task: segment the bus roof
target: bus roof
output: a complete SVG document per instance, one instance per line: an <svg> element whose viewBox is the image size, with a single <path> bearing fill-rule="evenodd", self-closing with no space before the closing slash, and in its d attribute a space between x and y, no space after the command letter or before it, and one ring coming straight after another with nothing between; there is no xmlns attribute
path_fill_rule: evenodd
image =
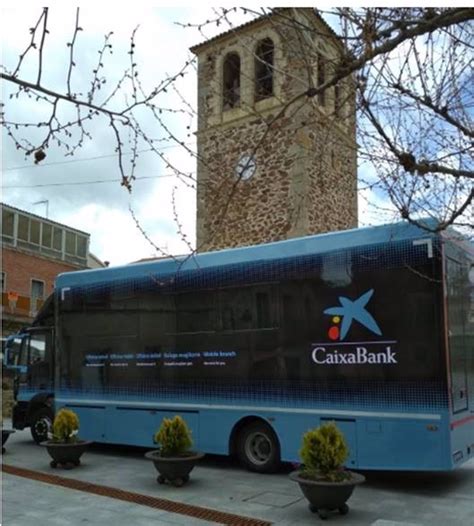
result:
<svg viewBox="0 0 474 526"><path fill-rule="evenodd" d="M169 275L177 272L202 269L249 262L264 261L314 254L321 254L343 250L356 247L387 243L419 238L430 238L439 235L406 222L347 230L297 238L246 247L224 249L218 251L201 253L175 258L169 258L121 266L64 273L59 275L56 280L56 288L71 287L95 284L120 280L133 280L152 275L156 277ZM430 220L424 222L427 228L432 229L436 228L437 222Z"/></svg>

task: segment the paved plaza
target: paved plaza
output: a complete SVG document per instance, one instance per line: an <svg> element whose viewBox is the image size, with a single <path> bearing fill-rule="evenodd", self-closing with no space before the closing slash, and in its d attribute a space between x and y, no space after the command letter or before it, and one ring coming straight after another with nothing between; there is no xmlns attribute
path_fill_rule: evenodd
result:
<svg viewBox="0 0 474 526"><path fill-rule="evenodd" d="M311 514L298 486L288 478L289 466L274 475L260 475L247 472L227 457L207 457L192 471L190 483L181 488L157 484L154 465L144 458L145 449L114 446L94 445L84 454L82 465L74 470L52 469L46 450L32 442L29 430L14 433L8 440L3 458L2 489L2 525L7 526L77 526L81 525L142 526L202 525L217 524L295 526L315 525L322 522L317 515ZM366 472L367 482L356 489L349 502L350 510L348 516L333 515L325 523L353 526L470 526L474 524L474 461L455 471L448 473L408 473ZM79 481L82 489L71 489L75 481ZM109 496L96 494L104 486ZM67 484L59 485L65 478ZM49 482L42 480L52 476Z"/></svg>

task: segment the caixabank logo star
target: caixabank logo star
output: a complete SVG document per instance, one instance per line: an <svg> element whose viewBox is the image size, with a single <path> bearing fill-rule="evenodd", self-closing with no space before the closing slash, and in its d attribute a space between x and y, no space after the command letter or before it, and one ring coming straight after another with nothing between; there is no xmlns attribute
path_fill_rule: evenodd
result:
<svg viewBox="0 0 474 526"><path fill-rule="evenodd" d="M357 298L353 299L343 296L338 297L339 305L325 309L322 313L332 316L331 325L327 333L329 342L314 343L311 356L313 362L319 365L348 364L398 364L397 352L393 347L398 343L394 340L372 339L368 341L350 341L350 330L355 322L364 327L371 333L382 338L382 332L375 318L368 310L368 304L374 293L374 289L370 289Z"/></svg>
<svg viewBox="0 0 474 526"><path fill-rule="evenodd" d="M331 340L344 340L354 320L381 337L382 333L377 323L371 314L367 311L366 306L374 293L374 289L371 289L353 301L346 297L339 297L340 306L332 307L324 310L324 314L333 315L332 321L334 325L331 326L327 334ZM342 317L342 324L339 326Z"/></svg>

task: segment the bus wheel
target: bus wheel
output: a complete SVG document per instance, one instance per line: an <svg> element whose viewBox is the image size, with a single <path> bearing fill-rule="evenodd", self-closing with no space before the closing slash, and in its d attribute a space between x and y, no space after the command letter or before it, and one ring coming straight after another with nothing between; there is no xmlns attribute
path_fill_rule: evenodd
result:
<svg viewBox="0 0 474 526"><path fill-rule="evenodd" d="M53 411L47 407L42 407L35 412L31 421L30 428L31 434L34 441L38 444L44 441L48 440L48 433L50 433L52 429L52 425L54 417Z"/></svg>
<svg viewBox="0 0 474 526"><path fill-rule="evenodd" d="M243 429L239 434L237 448L238 456L241 463L251 471L262 473L270 473L276 471L280 464L280 449L278 440L271 427L262 422L254 422Z"/></svg>

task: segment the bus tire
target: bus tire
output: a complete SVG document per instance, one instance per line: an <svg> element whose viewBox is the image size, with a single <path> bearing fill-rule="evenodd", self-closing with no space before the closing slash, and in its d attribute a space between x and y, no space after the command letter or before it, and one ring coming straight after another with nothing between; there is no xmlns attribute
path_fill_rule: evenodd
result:
<svg viewBox="0 0 474 526"><path fill-rule="evenodd" d="M271 473L276 471L280 465L280 447L278 439L271 427L263 422L253 422L243 428L239 434L237 441L237 455L242 465L251 471L262 473Z"/></svg>
<svg viewBox="0 0 474 526"><path fill-rule="evenodd" d="M52 432L52 427L54 416L52 409L48 407L40 407L34 414L31 420L30 427L31 434L34 441L38 444L44 441L48 440L48 433Z"/></svg>

